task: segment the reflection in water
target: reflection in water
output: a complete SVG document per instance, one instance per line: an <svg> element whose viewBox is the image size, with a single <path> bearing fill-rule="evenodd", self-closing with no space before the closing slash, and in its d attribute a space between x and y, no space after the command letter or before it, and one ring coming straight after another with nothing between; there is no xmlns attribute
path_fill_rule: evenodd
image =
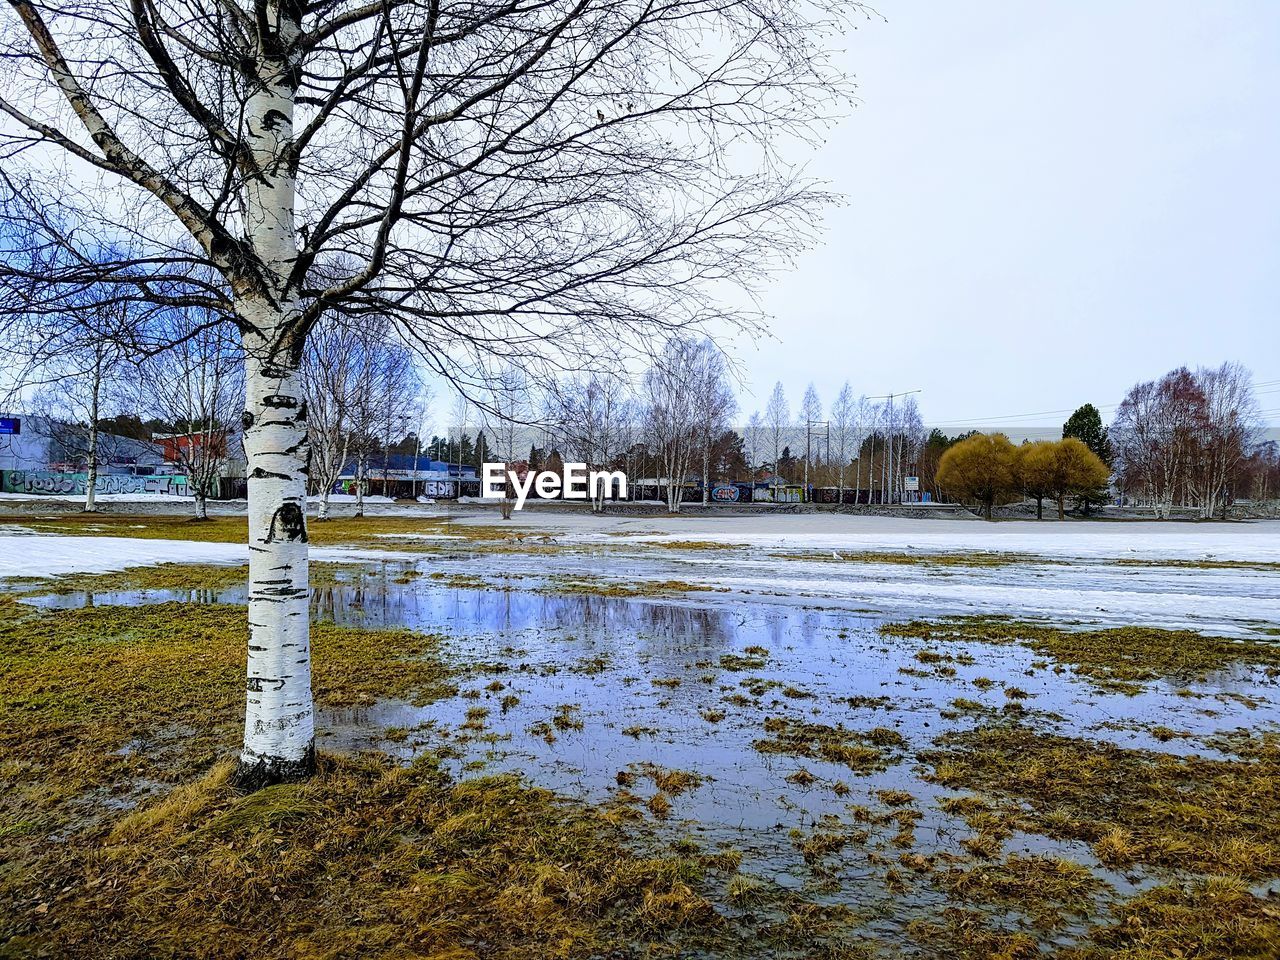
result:
<svg viewBox="0 0 1280 960"><path fill-rule="evenodd" d="M1133 696L1105 693L1016 646L947 645L952 660L921 662L917 642L879 635L883 617L756 598L688 595L662 599L556 594L509 588L461 588L418 577L411 568L391 563L352 569L313 591L313 616L353 626L400 626L444 635L447 655L473 671L460 696L423 707L393 700L354 710L322 710L318 719L322 749L381 749L408 759L424 750L446 750L456 773L518 771L536 783L595 802L618 796L620 779L645 800L657 789L644 775L646 763L706 776L705 784L671 797L670 835L693 835L709 849L728 844L744 853L743 870L823 903L848 905L866 920L862 933L900 941L910 920L936 916L951 903L927 881L903 889L886 878L903 853L963 855L969 825L937 807L946 792L926 781L914 755L931 747L937 735L989 721L1005 708L1004 682L1026 690L1026 718L1042 728L1149 750L1213 753L1194 739L1159 742L1148 729L1156 724L1199 735L1242 728L1277 728L1273 681L1245 670L1226 673L1194 688L1198 698L1160 682ZM769 719L866 732L876 727L901 736L901 744L885 749L885 765L867 774L827 760L757 751ZM1085 844L1017 833L1005 842L1004 851L1065 856L1097 871L1122 895L1155 882L1140 869L1125 877L1103 869ZM32 601L51 608L99 603L244 602L243 588L221 591L142 591L57 595ZM803 857L791 832L817 829L867 835L823 860L821 876ZM905 841L896 823L860 820L857 807L888 815L877 790L907 790L920 817ZM981 708L952 708L958 697ZM974 686L977 678L994 678L994 687ZM554 723L569 714L583 724Z"/></svg>

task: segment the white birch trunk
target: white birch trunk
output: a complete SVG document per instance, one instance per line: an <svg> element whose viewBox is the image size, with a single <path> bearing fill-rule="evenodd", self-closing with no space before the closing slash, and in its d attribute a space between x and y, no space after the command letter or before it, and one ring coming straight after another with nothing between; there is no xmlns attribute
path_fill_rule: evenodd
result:
<svg viewBox="0 0 1280 960"><path fill-rule="evenodd" d="M235 304L245 333L246 405L243 420L248 473L249 562L247 689L244 744L234 782L244 790L303 778L315 771L314 714L311 681L306 490L309 461L306 403L300 368L301 344L285 334L299 307L287 284L297 256L294 172L286 154L292 143L295 64L265 58L259 65L259 86L246 101L245 116L249 145L261 173L246 180L245 232L276 288L269 293L244 293ZM286 23L286 7L274 7L281 49L290 49L300 30L296 21Z"/></svg>
<svg viewBox="0 0 1280 960"><path fill-rule="evenodd" d="M96 420L90 426L87 459L87 473L84 512L96 512L96 483L98 471L97 458L97 433Z"/></svg>
<svg viewBox="0 0 1280 960"><path fill-rule="evenodd" d="M363 452L359 455L356 476L356 503L354 516L358 517L363 517L364 513L364 493L365 471L365 456ZM458 495L461 496L460 489L460 479L459 477L458 488Z"/></svg>
<svg viewBox="0 0 1280 960"><path fill-rule="evenodd" d="M246 379L245 446L248 464L249 574L247 695L244 744L236 783L249 788L306 777L314 770L314 729L309 636L308 554L305 509L307 462L306 406L298 366L271 358L268 344L246 340Z"/></svg>
<svg viewBox="0 0 1280 960"><path fill-rule="evenodd" d="M99 417L99 403L101 379L101 360L99 359L94 371L94 381L92 387L88 429L87 460L87 475L84 512L96 512L96 484L98 469L98 434L97 421Z"/></svg>
<svg viewBox="0 0 1280 960"><path fill-rule="evenodd" d="M709 504L709 474L711 442L709 429L706 435L703 449L702 468L702 502L705 507Z"/></svg>

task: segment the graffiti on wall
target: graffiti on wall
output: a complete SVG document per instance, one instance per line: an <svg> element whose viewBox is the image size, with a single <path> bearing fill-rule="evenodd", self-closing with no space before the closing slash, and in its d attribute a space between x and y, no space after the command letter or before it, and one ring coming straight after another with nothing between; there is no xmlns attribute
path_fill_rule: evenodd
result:
<svg viewBox="0 0 1280 960"><path fill-rule="evenodd" d="M4 492L40 495L82 495L86 492L87 473L11 470L2 472L1 486ZM96 494L153 494L187 496L189 492L186 476L98 475L94 486Z"/></svg>

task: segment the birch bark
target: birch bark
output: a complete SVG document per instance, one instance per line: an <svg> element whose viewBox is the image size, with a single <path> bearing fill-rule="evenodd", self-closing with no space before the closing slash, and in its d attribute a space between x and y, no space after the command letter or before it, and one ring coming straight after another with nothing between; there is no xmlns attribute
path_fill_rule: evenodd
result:
<svg viewBox="0 0 1280 960"><path fill-rule="evenodd" d="M285 6L269 5L269 15L276 18L273 43L263 45L258 60L259 85L245 104L248 139L257 172L246 185L246 235L268 272L263 279L268 289L264 294L238 296L236 307L244 334L246 404L243 421L248 474L249 566L248 620L249 626L244 743L235 780L245 790L309 776L315 769L314 728L309 629L308 542L305 511L309 453L306 404L301 369L301 337L297 327L299 305L287 282L298 253L294 220L295 170L291 157L297 64L290 59L299 33L298 23L287 18Z"/></svg>
<svg viewBox="0 0 1280 960"><path fill-rule="evenodd" d="M248 611L249 633L244 744L235 781L245 789L305 777L314 770L314 729L309 636L308 543L305 515L307 460L306 407L298 364L279 361L271 344L254 335L246 338L246 375L245 448L248 462L249 578ZM271 308L264 304L258 313L269 313Z"/></svg>

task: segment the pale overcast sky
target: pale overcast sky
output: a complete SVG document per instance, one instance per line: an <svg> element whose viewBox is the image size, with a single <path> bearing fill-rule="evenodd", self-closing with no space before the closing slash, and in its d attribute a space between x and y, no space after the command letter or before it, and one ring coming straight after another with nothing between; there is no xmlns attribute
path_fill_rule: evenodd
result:
<svg viewBox="0 0 1280 960"><path fill-rule="evenodd" d="M1116 403L1135 380L1156 377L1174 366L1243 361L1254 371L1265 420L1280 421L1280 2L1024 2L927 3L888 0L877 7L886 20L865 22L849 39L844 61L857 78L862 103L838 126L810 168L848 196L848 205L829 214L824 244L769 287L765 301L778 341L736 346L754 396L743 397L744 414L764 406L774 380L782 379L794 411L807 382L813 379L827 404L846 378L866 395L920 388L927 422L990 424L998 416ZM1065 418L1053 413L1037 419L1056 426Z"/></svg>

